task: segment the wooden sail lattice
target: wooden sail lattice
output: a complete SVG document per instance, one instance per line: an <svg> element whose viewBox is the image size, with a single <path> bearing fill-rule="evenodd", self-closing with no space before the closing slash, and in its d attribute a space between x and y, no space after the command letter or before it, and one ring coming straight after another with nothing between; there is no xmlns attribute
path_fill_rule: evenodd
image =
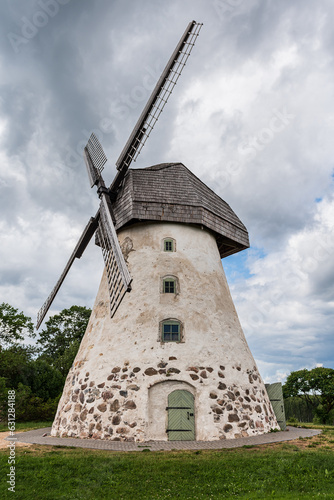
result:
<svg viewBox="0 0 334 500"><path fill-rule="evenodd" d="M132 161L135 161L147 140L165 105L174 88L187 61L203 24L192 21L188 25L185 31L168 62L133 130L116 163L118 171L109 189L105 185L101 174L107 159L102 147L96 136L92 134L84 150L84 158L91 186L96 185L101 202L99 210L95 217L90 219L78 243L56 285L38 313L37 322L37 329L40 326L75 258L80 258L83 252L95 231L101 246L107 273L110 302L111 317L114 315L126 292L131 290L131 277L127 268L118 240L112 217L112 203L117 197L118 190Z"/></svg>
<svg viewBox="0 0 334 500"><path fill-rule="evenodd" d="M73 263L76 258L80 258L82 254L92 237L96 230L98 226L99 217L99 211L95 217L91 217L84 230L79 240L66 265L60 277L57 282L52 291L37 314L37 321L36 328L38 329L47 313L57 293L61 286Z"/></svg>
<svg viewBox="0 0 334 500"><path fill-rule="evenodd" d="M91 186L92 187L100 182L102 178L101 176L104 166L107 161L107 158L101 145L94 133L92 133L84 150L84 158Z"/></svg>
<svg viewBox="0 0 334 500"><path fill-rule="evenodd" d="M111 191L118 185L124 174L128 169L132 161L136 160L154 127L172 92L191 53L193 47L199 34L202 24L192 21L188 26L175 49L166 66L136 124L116 163L117 168L120 172L116 177L111 187Z"/></svg>
<svg viewBox="0 0 334 500"><path fill-rule="evenodd" d="M94 133L92 133L89 139L86 147L87 147L89 153L95 167L99 172L101 174L103 170L104 166L107 161L107 158L101 145L99 141Z"/></svg>
<svg viewBox="0 0 334 500"><path fill-rule="evenodd" d="M115 229L111 219L110 209L106 205L105 200L102 200L100 206L100 214L99 225L97 235L102 250L107 276L108 285L110 300L110 315L113 317L125 294L127 292L131 290L131 283L132 279L129 273L120 247Z"/></svg>

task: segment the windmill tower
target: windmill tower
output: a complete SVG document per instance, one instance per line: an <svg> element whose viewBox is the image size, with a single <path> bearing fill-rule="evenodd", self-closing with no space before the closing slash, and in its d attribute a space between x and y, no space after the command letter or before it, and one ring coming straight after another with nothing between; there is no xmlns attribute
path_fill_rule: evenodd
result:
<svg viewBox="0 0 334 500"><path fill-rule="evenodd" d="M91 218L54 290L40 311L38 321L40 325L75 258L80 257L94 233L104 256L105 268L90 320L79 350L67 378L52 430L52 435L99 438L126 441L163 440L212 440L247 436L266 432L278 427L266 390L244 336L232 301L220 259L249 247L247 230L229 206L181 163L165 163L142 169L129 169L130 163L139 153L169 96L197 38L201 25L193 21L188 26L164 71L117 162L118 173L109 189L104 184L101 173L106 157L96 137L92 135L84 152L91 185L96 185L100 199L100 207L95 217Z"/></svg>

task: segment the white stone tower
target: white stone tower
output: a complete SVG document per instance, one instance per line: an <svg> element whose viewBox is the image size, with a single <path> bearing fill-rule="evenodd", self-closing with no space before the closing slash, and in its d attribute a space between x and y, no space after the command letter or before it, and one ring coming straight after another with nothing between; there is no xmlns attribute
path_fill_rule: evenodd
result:
<svg viewBox="0 0 334 500"><path fill-rule="evenodd" d="M114 316L110 319L108 282L104 272L87 330L67 379L52 430L52 435L131 441L160 440L213 440L261 434L278 427L266 390L244 336L228 287L221 262L221 258L249 247L247 230L229 206L180 163L158 165L144 169L130 169L113 205L118 238L133 281L131 292L126 294Z"/></svg>

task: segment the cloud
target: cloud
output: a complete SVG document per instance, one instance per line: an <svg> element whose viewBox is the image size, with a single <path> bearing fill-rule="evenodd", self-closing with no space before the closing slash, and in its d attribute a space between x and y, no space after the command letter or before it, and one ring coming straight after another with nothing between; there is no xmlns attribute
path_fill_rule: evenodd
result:
<svg viewBox="0 0 334 500"><path fill-rule="evenodd" d="M333 218L333 145L334 113L332 104L334 7L329 0L316 3L306 0L267 2L256 0L165 1L49 0L57 12L46 11L47 0L9 0L3 4L0 26L3 36L0 42L0 199L2 244L0 248L0 298L34 316L56 281L87 221L97 210L98 198L90 189L81 153L92 130L100 137L109 160L104 172L106 182L111 183L115 172L114 164L137 119L154 83L189 21L195 19L204 23L199 39L170 100L135 166L142 167L166 161L181 161L230 204L249 230L252 249L225 260L229 281L248 340L261 369L271 381L294 369L319 363L334 367L332 336L333 276L331 231ZM92 305L102 270L100 251L92 243L80 261L76 262L53 305L53 313L73 304ZM29 36L15 47L8 34L24 37L30 32Z"/></svg>
<svg viewBox="0 0 334 500"><path fill-rule="evenodd" d="M333 337L334 311L334 292L333 288L334 264L331 257L334 251L334 197L316 204L313 217L305 227L291 236L284 246L260 258L255 254L250 254L247 265L250 273L248 278L238 277L231 288L245 333L255 357L267 367L277 367L277 358L280 359L280 370L285 368L284 372L305 367L313 367L320 362L326 366L333 363L334 342Z"/></svg>

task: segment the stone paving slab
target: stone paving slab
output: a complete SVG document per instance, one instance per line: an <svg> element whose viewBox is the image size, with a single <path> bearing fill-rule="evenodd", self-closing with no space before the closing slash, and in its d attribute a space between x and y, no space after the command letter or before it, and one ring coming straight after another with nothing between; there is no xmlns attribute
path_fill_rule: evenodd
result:
<svg viewBox="0 0 334 500"><path fill-rule="evenodd" d="M282 442L297 439L300 437L311 437L320 434L321 430L288 427L286 431L236 439L230 439L215 441L159 441L137 442L122 442L106 440L85 439L73 438L59 438L50 436L51 427L20 433L15 433L14 436L18 442L29 443L41 445L63 446L114 451L141 451L148 448L152 451L191 450L221 449L228 448L236 448L246 446ZM48 435L43 437L44 433Z"/></svg>

